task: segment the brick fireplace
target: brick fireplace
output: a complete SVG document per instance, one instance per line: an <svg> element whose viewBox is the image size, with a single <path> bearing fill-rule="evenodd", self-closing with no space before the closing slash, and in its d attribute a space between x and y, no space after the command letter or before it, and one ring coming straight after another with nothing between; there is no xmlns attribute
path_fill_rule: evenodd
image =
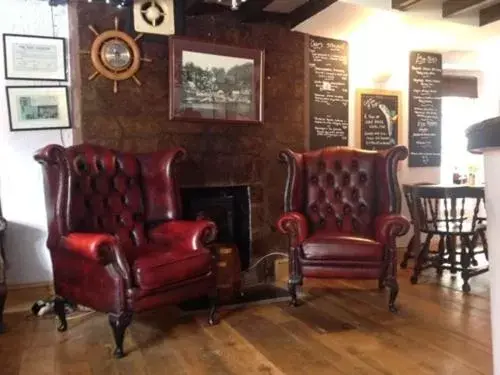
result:
<svg viewBox="0 0 500 375"><path fill-rule="evenodd" d="M194 220L202 218L214 221L218 229L218 234L215 242L236 244L238 248L242 271L248 269L251 257L250 203L249 186L240 186L204 187L182 188L181 195L183 204L184 218Z"/></svg>

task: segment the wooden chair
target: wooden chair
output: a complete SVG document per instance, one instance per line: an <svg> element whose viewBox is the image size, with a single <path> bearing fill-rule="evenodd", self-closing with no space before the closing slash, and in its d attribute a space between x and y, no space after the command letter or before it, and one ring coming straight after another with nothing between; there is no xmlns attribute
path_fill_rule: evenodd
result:
<svg viewBox="0 0 500 375"><path fill-rule="evenodd" d="M452 273L461 272L463 281L462 289L465 293L470 291L469 279L488 270L487 266L477 267L476 254L484 253L488 260L488 251L486 237L486 225L480 221L478 214L481 204L484 200L484 190L467 186L451 187L429 186L414 186L410 189L413 200L412 210L415 221L415 230L426 235L426 239L419 252L411 281L414 284L418 282L418 278L422 270L431 267L435 267L439 276L446 268ZM430 239L435 235L439 236L438 253L433 256L429 255ZM476 251L478 237L483 241L483 247L480 251ZM467 209L469 205L472 209L472 217ZM457 256L461 259L457 263Z"/></svg>
<svg viewBox="0 0 500 375"><path fill-rule="evenodd" d="M432 185L432 183L424 182L425 183L409 184L403 184L402 187L403 193L410 215L410 219L411 225L415 227L415 222L412 207L413 207L412 186L419 186ZM407 248L402 261L400 265L401 268L406 269L408 265L408 261L415 257L414 251L415 231L414 229L414 233L411 238L407 246ZM429 244L432 238L432 234L429 239Z"/></svg>

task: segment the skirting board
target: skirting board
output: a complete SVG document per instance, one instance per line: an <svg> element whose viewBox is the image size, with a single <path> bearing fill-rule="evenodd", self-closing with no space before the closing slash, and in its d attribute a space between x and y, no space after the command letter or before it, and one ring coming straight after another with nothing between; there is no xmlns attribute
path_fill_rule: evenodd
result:
<svg viewBox="0 0 500 375"><path fill-rule="evenodd" d="M7 286L7 296L5 309L5 313L24 312L28 312L35 301L42 299L52 298L54 294L53 285L50 281L45 283L19 284Z"/></svg>
<svg viewBox="0 0 500 375"><path fill-rule="evenodd" d="M53 291L53 283L51 282L40 282L42 283L37 283L17 284L7 284L7 287L8 291L13 291L27 289L42 289L44 288L48 290Z"/></svg>

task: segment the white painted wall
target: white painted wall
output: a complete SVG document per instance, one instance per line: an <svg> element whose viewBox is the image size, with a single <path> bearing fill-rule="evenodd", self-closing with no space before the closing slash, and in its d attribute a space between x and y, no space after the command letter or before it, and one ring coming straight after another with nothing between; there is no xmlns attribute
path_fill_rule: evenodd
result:
<svg viewBox="0 0 500 375"><path fill-rule="evenodd" d="M6 236L7 280L8 285L51 281L52 277L51 263L48 251L45 245L46 237L46 217L41 169L40 165L34 161L33 155L36 150L50 143L55 143L69 145L72 141L71 130L59 130L10 132L5 87L9 85L55 85L49 82L17 81L5 81L4 76L4 63L3 56L0 60L0 129L0 196L3 213L9 224ZM38 0L8 0L9 6L2 7L0 14L0 33L7 33L68 37L69 24L66 7L60 6L51 8L47 2Z"/></svg>

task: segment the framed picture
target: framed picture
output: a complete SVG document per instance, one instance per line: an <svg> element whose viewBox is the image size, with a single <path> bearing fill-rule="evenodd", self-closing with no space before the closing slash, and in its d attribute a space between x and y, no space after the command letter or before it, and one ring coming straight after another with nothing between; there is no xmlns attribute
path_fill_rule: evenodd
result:
<svg viewBox="0 0 500 375"><path fill-rule="evenodd" d="M67 81L66 52L66 44L64 38L47 37L10 34L3 34L5 71L5 78L12 80L34 80Z"/></svg>
<svg viewBox="0 0 500 375"><path fill-rule="evenodd" d="M401 119L402 109L401 92L395 91L372 89L358 89L356 93L357 98L356 103L356 146L368 150L381 150L388 149L400 143L401 143Z"/></svg>
<svg viewBox="0 0 500 375"><path fill-rule="evenodd" d="M264 62L264 54L262 50L237 47L204 42L180 37L171 37L169 43L170 54L169 58L170 120L202 121L216 123L232 123L261 124L263 120L263 86L262 82Z"/></svg>
<svg viewBox="0 0 500 375"><path fill-rule="evenodd" d="M11 131L62 129L71 128L69 109L69 101L68 88L64 86L6 86L10 126Z"/></svg>

